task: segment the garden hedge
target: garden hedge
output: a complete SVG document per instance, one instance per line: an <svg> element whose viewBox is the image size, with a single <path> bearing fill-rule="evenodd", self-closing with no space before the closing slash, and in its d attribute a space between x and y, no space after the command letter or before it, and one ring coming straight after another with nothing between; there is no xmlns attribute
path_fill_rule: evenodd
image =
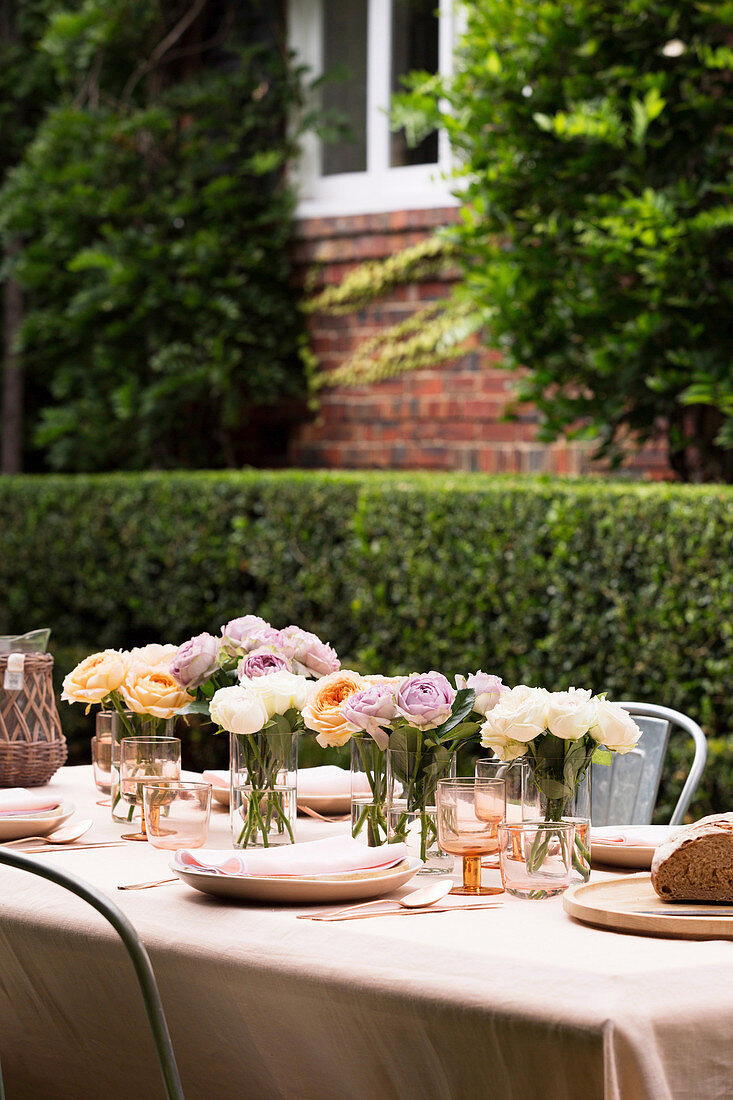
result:
<svg viewBox="0 0 733 1100"><path fill-rule="evenodd" d="M693 715L716 741L698 808L732 808L733 773L731 672L733 668L733 489L615 482L492 479L479 475L243 471L0 478L0 635L50 625L59 677L87 651L162 640L178 642L247 612L258 612L278 627L296 621L334 644L346 666L389 673L436 668L451 674L483 667L508 681L538 683L556 690L575 683L617 697L661 702ZM62 719L69 731L80 731L83 711L61 704Z"/></svg>

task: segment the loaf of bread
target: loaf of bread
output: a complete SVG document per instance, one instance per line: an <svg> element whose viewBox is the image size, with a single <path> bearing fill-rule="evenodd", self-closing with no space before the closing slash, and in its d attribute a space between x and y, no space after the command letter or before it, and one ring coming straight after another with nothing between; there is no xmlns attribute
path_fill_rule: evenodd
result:
<svg viewBox="0 0 733 1100"><path fill-rule="evenodd" d="M658 847L652 861L651 882L656 892L664 901L711 901L733 904L733 812L709 816L679 831L674 837Z"/></svg>

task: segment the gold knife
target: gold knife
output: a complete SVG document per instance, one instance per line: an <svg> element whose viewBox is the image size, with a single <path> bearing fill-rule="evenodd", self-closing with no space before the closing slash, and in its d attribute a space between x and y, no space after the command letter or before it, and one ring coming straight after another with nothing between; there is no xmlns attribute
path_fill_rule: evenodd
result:
<svg viewBox="0 0 733 1100"><path fill-rule="evenodd" d="M484 904L440 907L435 905L410 909L402 907L386 910L325 915L298 914L298 919L307 919L317 921L337 921L356 920L388 915L409 916L432 913L461 912L467 910L498 909L502 907L502 903L486 903Z"/></svg>
<svg viewBox="0 0 733 1100"><path fill-rule="evenodd" d="M27 847L21 847L15 846L10 850L25 854L33 854L57 852L86 850L97 848L121 847L125 846L125 841L111 841L109 842L100 842L85 844L81 844L71 843L67 845L49 844L36 845Z"/></svg>

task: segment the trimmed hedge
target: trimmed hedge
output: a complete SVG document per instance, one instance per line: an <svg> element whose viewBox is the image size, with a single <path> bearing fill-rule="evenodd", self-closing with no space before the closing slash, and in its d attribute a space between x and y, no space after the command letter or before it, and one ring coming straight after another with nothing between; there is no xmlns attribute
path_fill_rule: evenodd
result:
<svg viewBox="0 0 733 1100"><path fill-rule="evenodd" d="M512 683L523 681L559 689L575 683L620 697L660 701L697 717L710 736L720 738L701 798L721 809L732 793L733 755L728 734L733 716L733 488L488 478L480 475L249 472L20 477L0 479L0 634L51 626L59 677L83 654L104 646L125 647L153 640L179 641L242 613L257 612L280 627L296 621L334 644L347 666L394 673L434 667L450 673L484 667Z"/></svg>

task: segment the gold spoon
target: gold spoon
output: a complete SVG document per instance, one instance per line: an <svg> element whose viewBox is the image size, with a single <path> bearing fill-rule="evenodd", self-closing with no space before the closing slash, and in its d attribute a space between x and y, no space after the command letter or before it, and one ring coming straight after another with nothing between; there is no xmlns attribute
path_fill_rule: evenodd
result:
<svg viewBox="0 0 733 1100"><path fill-rule="evenodd" d="M19 838L3 843L1 847L23 847L36 842L44 844L68 844L84 836L92 827L93 823L92 819L86 819L71 825L64 825L43 836L34 836Z"/></svg>

